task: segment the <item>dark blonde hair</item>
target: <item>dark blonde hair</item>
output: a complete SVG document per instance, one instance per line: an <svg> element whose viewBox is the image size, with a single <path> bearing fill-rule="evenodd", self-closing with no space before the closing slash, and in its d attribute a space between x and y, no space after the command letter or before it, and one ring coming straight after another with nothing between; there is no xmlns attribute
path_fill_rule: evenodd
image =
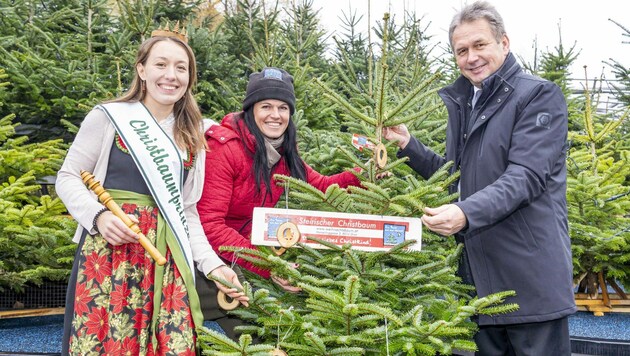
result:
<svg viewBox="0 0 630 356"><path fill-rule="evenodd" d="M182 149L188 149L192 152L197 152L208 147L203 132L203 126L202 115L192 92L197 82L197 73L195 56L191 48L186 43L175 37L166 37L159 36L149 38L142 43L138 51L134 67L135 74L129 90L124 95L112 101L117 102L138 102L144 99L145 93L142 89L142 81L136 69L138 64L146 65L146 62L152 49L156 43L164 41L170 41L178 45L184 49L187 54L189 62L189 82L184 96L175 103L173 111L175 118L174 135L174 139L177 145Z"/></svg>

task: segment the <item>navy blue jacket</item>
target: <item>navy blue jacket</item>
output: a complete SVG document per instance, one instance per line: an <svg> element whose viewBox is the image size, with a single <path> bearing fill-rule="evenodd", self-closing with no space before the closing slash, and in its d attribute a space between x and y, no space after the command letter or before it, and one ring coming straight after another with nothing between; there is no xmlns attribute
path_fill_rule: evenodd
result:
<svg viewBox="0 0 630 356"><path fill-rule="evenodd" d="M480 316L479 325L528 323L553 320L576 312L572 283L572 265L567 216L566 191L566 158L568 117L566 101L559 87L553 83L525 73L510 52L501 68L482 83L483 92L471 114L474 120L472 128L466 132L462 123L467 119L466 110L472 91L472 84L462 75L452 84L438 91L448 110L448 120L445 157L440 156L413 138L399 155L410 157L409 165L426 179L448 161L455 161L453 171L460 169L460 200L456 203L467 216L468 226L455 237L464 244L477 294L481 297L504 290L515 290L517 295L507 301L519 304L520 309L512 313L494 316Z"/></svg>

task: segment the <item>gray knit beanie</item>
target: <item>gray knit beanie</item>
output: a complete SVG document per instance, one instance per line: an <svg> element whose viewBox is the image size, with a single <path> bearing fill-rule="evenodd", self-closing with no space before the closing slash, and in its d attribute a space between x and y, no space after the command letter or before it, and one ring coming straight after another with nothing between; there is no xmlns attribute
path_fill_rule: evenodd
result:
<svg viewBox="0 0 630 356"><path fill-rule="evenodd" d="M244 111L258 102L265 99L274 99L282 101L288 104L292 115L295 111L295 97L293 83L293 77L283 69L271 67L267 67L260 72L255 72L250 75L246 91L246 95L242 107Z"/></svg>

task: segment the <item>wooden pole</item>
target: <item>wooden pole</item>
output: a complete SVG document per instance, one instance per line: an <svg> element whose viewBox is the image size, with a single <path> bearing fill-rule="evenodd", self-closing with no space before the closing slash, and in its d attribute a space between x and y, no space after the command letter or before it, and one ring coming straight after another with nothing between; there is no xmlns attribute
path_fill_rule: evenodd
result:
<svg viewBox="0 0 630 356"><path fill-rule="evenodd" d="M139 242L143 247L151 256L155 260L157 264L161 266L166 263L166 259L144 234L142 233L140 229L119 206L113 199L109 193L104 189L91 173L81 170L81 177L89 189L96 193L99 199L113 214L119 218L130 228L137 234Z"/></svg>

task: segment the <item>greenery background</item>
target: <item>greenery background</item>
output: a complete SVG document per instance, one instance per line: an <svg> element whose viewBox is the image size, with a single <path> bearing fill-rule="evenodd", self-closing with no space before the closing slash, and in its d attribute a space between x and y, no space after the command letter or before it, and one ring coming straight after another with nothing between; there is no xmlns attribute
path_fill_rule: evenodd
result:
<svg viewBox="0 0 630 356"><path fill-rule="evenodd" d="M226 113L239 110L249 73L266 66L281 66L294 75L299 113L294 117L299 127L301 156L322 174L334 173L367 160L365 153L342 151L350 145L349 133L361 133L377 141L376 128L357 119L357 112L379 118L379 102L403 102L406 94L430 80L426 90L416 93L403 118L417 137L437 151L443 151L446 112L433 89L454 81L458 74L450 53L429 45L425 21L408 12L400 26L380 19L372 24L369 32L357 28L358 18L352 14L342 14L344 31L330 43L329 33L319 25L318 14L309 0L267 2L251 0L213 1L57 0L0 0L0 238L0 290L18 290L48 280L66 281L75 249L70 240L75 224L53 192L41 191L54 176L81 120L96 103L120 95L129 84L136 48L153 30L166 22L184 22L197 62L199 76L196 97L205 116L219 121ZM561 85L569 103L570 123L567 194L576 286L594 296L598 291L598 273L610 284L630 288L630 158L628 113L630 101L630 69L611 58L608 64L615 76L612 93L621 105L605 109L600 103L602 83L596 78L584 83L579 91L569 85L569 67L579 54L560 43L550 51L540 53L533 64L519 58L527 70ZM389 208L394 196L422 186L437 189L449 178L423 182L402 165L391 169L403 179L388 180L372 190L386 192ZM453 263L454 243L427 233L423 248L432 256ZM414 199L415 206L431 205L443 197L429 195ZM448 281L451 293L462 294L456 281ZM630 30L615 21L622 36L630 36ZM410 215L412 210L391 210L391 214ZM316 207L330 210L336 208L318 203ZM265 262L282 269L281 262ZM386 101L377 99L386 92Z"/></svg>

